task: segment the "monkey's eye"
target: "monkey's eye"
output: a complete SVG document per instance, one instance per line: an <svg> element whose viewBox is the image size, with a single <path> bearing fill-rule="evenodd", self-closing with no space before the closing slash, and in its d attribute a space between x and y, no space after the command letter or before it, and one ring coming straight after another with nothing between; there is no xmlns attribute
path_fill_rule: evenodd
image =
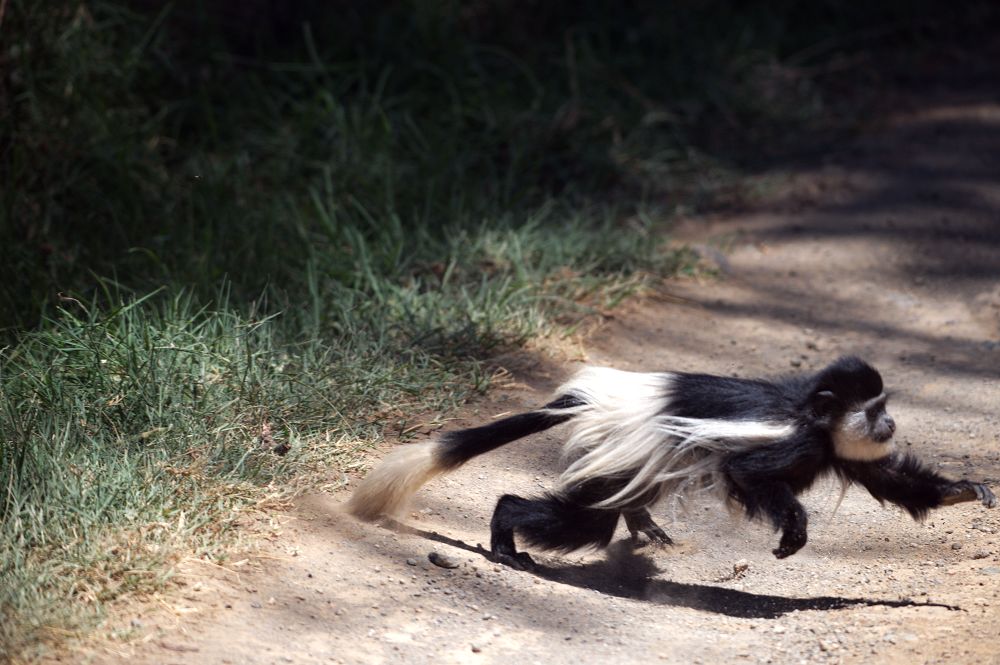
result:
<svg viewBox="0 0 1000 665"><path fill-rule="evenodd" d="M874 421L885 414L888 397L884 392L883 394L869 402L865 411L866 416L870 421Z"/></svg>

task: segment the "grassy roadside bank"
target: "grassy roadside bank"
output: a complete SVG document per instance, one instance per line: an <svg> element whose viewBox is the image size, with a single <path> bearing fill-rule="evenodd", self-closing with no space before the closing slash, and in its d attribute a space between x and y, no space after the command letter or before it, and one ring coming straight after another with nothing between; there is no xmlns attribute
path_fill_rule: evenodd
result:
<svg viewBox="0 0 1000 665"><path fill-rule="evenodd" d="M313 482L339 484L345 470L356 468L359 451L389 436L401 436L426 413L446 414L490 382L483 359L550 328L552 315L580 316L581 297L602 305L633 291L645 279L636 273L577 275L558 262L558 269L519 263L519 275L508 271L432 290L378 278L368 292L351 289L321 299L312 285L314 300L271 314L234 304L226 291L204 305L188 291L163 290L140 298L105 293L87 302L64 296L59 311L0 355L0 428L4 436L0 466L5 492L0 539L3 619L0 637L10 651L93 625L107 601L156 589L165 582L176 556L193 551L214 560L225 557L226 530L246 511L268 497L287 496ZM535 242L526 228L495 240L524 250ZM670 253L649 258L669 271L682 260ZM602 232L593 241L612 241ZM636 245L632 257L646 252Z"/></svg>
<svg viewBox="0 0 1000 665"><path fill-rule="evenodd" d="M712 203L737 188L747 149L777 150L787 141L844 122L824 95L823 78L872 25L896 40L920 40L923 22L910 2L860 10L838 5L693 3L609 10L595 5L392 4L372 10L346 5L322 11L307 1L275 14L272 3L10 2L2 21L0 260L0 488L0 655L27 654L39 643L95 626L107 602L160 587L179 552L223 557L219 545L241 512L323 468L335 480L360 447L406 431L416 413L445 412L488 384L484 360L690 264L687 255L665 249L663 232L673 214Z"/></svg>

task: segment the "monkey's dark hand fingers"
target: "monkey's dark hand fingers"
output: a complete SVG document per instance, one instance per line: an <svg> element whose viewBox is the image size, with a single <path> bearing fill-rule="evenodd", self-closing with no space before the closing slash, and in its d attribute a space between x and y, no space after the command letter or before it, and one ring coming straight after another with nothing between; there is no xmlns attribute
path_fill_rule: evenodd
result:
<svg viewBox="0 0 1000 665"><path fill-rule="evenodd" d="M952 505L964 502L979 501L985 506L989 508L993 508L997 506L998 501L994 494L986 485L965 480L953 482L948 488L942 500L942 505Z"/></svg>

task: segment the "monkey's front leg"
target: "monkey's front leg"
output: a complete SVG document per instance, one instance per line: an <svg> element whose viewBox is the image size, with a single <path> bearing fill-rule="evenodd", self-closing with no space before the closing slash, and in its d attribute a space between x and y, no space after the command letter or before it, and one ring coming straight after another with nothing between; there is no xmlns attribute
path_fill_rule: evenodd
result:
<svg viewBox="0 0 1000 665"><path fill-rule="evenodd" d="M807 542L808 517L805 509L795 496L790 486L784 482L767 481L755 473L744 474L730 470L731 495L742 504L748 516L752 519L762 513L782 534L777 548L771 551L779 559L787 558L801 549Z"/></svg>
<svg viewBox="0 0 1000 665"><path fill-rule="evenodd" d="M807 543L807 528L808 518L804 507L795 497L789 486L783 483L777 483L772 488L772 493L767 498L769 503L766 509L771 520L782 532L778 547L771 552L779 559L787 558L802 548Z"/></svg>

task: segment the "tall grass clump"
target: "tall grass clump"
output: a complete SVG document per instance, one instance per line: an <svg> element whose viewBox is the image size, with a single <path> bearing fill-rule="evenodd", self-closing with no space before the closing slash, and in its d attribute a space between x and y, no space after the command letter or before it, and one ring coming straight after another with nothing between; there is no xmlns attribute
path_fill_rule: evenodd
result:
<svg viewBox="0 0 1000 665"><path fill-rule="evenodd" d="M416 412L451 407L482 380L473 364L446 364L418 348L392 347L392 323L373 309L343 320L343 312L327 312L328 319L339 318L345 328L337 344L322 344L314 333L287 338L288 330L312 326L321 312L302 312L304 320L283 325L273 317L237 314L224 293L210 309L197 305L189 294L153 294L142 299L103 294L102 303L115 302L113 307L70 300L43 327L0 355L0 643L8 656L39 639L84 626L99 616L104 602L162 585L178 552L192 550L215 557L226 528L246 510L271 494L288 495L288 477L320 467L330 471L324 482L338 482L344 470L356 464L358 447L379 439L384 431L401 431ZM398 299L415 304L418 299L401 293L385 298L387 306Z"/></svg>
<svg viewBox="0 0 1000 665"><path fill-rule="evenodd" d="M670 217L730 197L747 167L843 123L844 105L827 93L832 71L870 81L850 56L869 43L916 45L987 22L995 13L986 2L940 7L933 3L668 2L270 2L266 0L162 3L149 0L0 1L0 586L0 658L29 653L33 644L96 625L107 602L161 586L179 552L213 555L241 512L322 467L334 478L357 462L357 451L387 434L407 432L418 415L450 410L489 382L488 358L691 265L689 255L665 242Z"/></svg>

